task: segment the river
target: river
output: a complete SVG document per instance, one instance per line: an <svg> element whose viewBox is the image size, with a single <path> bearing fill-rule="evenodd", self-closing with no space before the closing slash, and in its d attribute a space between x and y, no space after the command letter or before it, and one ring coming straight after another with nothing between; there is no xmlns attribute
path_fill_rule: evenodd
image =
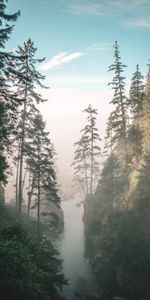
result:
<svg viewBox="0 0 150 300"><path fill-rule="evenodd" d="M87 300L99 299L95 296L97 293L97 288L94 276L91 271L90 265L84 256L84 247L85 243L84 232L84 226L82 221L83 211L83 203L79 207L78 203L80 202L75 199L68 201L62 203L62 207L64 214L64 232L59 246L59 250L61 257L64 261L64 272L65 276L69 279L69 285L64 287L63 292L64 297L65 296L66 300L89 299Z"/></svg>

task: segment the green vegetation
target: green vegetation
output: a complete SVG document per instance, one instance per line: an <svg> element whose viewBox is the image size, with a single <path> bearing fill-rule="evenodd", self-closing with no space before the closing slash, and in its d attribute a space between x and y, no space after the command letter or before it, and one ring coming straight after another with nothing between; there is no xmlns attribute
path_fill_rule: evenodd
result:
<svg viewBox="0 0 150 300"><path fill-rule="evenodd" d="M0 296L2 300L7 300L11 299L18 300L57 300L62 299L61 294L61 290L66 281L62 272L62 261L58 258L58 254L50 241L51 236L47 234L48 231L41 224L41 202L46 199L60 208L60 199L58 195L56 177L54 167L54 149L49 137L49 133L45 131L45 123L36 105L41 102L45 101L36 90L37 86L44 87L41 82L45 77L36 70L36 63L42 62L43 60L35 58L36 49L30 39L14 53L9 53L5 51L5 45L10 36L13 29L13 24L19 16L19 12L11 15L7 15L6 10L7 1L3 0L0 3L0 117L0 224ZM8 181L9 167L15 161L16 171L16 208L12 209L4 206L4 185ZM31 205L37 207L37 219L32 220L29 216ZM24 203L27 212L25 216L22 213ZM29 182L27 192L25 188Z"/></svg>
<svg viewBox="0 0 150 300"><path fill-rule="evenodd" d="M19 120L18 125L16 129L17 135L16 133L16 138L18 142L18 155L17 159L19 168L18 169L18 182L16 182L16 187L18 191L18 196L16 192L17 205L17 209L21 212L22 207L23 195L23 188L24 166L25 148L25 144L28 137L28 129L31 125L32 119L36 117L39 112L36 105L44 101L39 93L36 92L37 85L44 88L41 82L46 77L42 75L36 70L36 64L42 62L44 59L35 59L36 49L33 43L30 38L24 45L23 47L17 47L20 48L16 51L16 55L23 58L18 62L14 59L15 65L15 71L20 75L13 78L17 96L22 103L21 107L21 111L19 111ZM29 155L32 156L32 154Z"/></svg>
<svg viewBox="0 0 150 300"><path fill-rule="evenodd" d="M21 299L26 300L36 300L40 299L47 300L57 300L62 299L59 294L60 290L65 283L66 282L62 273L62 261L57 258L58 254L52 245L50 241L43 237L37 236L36 227L36 223L32 221L28 222L26 218L20 217L11 209L0 205L0 217L1 221L0 230L0 292L2 300L6 300L13 299L17 300Z"/></svg>
<svg viewBox="0 0 150 300"><path fill-rule="evenodd" d="M87 247L87 255L98 280L101 296L106 300L117 299L140 300L150 300L150 294L150 73L148 74L146 86L143 82L143 78L138 64L132 78L129 97L126 96L124 71L126 67L121 60L118 43L114 44L114 63L108 68L115 73L110 85L114 91L113 99L109 102L113 105L113 110L108 119L106 134L105 155L107 155L97 186L97 176L99 176L99 158L101 154L100 139L96 125L97 117L97 110L90 105L84 111L87 115L87 124L81 131L81 139L75 144L76 148L73 165L75 169L75 179L82 187L85 195L84 218ZM6 11L7 5L7 0L0 0L0 7L0 222L0 294L2 300L58 300L62 299L60 291L66 281L62 272L62 262L52 244L46 237L47 232L41 224L41 217L47 215L50 224L49 215L53 216L51 221L56 224L59 218L55 213L55 209L45 211L40 209L45 199L60 209L60 199L58 194L54 160L54 148L45 129L46 125L38 109L38 104L46 100L37 91L37 87L45 88L42 82L45 78L37 69L36 64L44 61L35 57L36 49L33 42L30 38L14 53L6 51L6 43L11 34L20 12L8 15ZM13 162L16 168L16 209L11 209L4 206L4 185L8 181L9 167ZM31 208L36 208L36 218L34 222L31 217ZM26 216L22 212L24 207L26 211Z"/></svg>
<svg viewBox="0 0 150 300"><path fill-rule="evenodd" d="M87 124L81 131L81 137L79 141L75 143L76 150L75 151L74 160L72 164L74 168L74 181L79 184L83 191L85 197L93 194L94 187L96 186L99 172L99 159L98 159L101 154L101 149L99 145L101 140L98 133L98 129L96 126L97 118L97 109L93 109L91 105L90 105L83 111L87 113Z"/></svg>
<svg viewBox="0 0 150 300"><path fill-rule="evenodd" d="M103 167L98 185L94 195L85 199L85 208L84 217L86 237L86 254L89 259L98 281L100 288L100 293L104 299L124 299L133 300L150 299L150 233L150 157L150 97L149 99L150 86L149 75L146 86L144 89L143 79L138 65L132 79L129 99L125 98L123 91L125 87L121 82L124 78L119 79L119 70L121 71L120 56L118 59L118 44L115 42L115 51L116 63L111 68L116 74L113 81L115 91L113 101L111 101L119 111L115 109L113 114L110 115L108 123L106 144L107 156ZM119 90L118 81L121 85ZM122 102L118 103L122 98Z"/></svg>
<svg viewBox="0 0 150 300"><path fill-rule="evenodd" d="M0 182L2 181L6 182L7 178L8 163L6 157L6 152L10 151L11 139L11 134L13 133L18 109L20 103L19 99L16 98L15 93L11 90L12 76L14 73L14 69L11 64L12 60L13 54L5 51L5 45L10 36L13 29L13 24L17 19L20 13L19 11L10 16L6 12L6 1L1 1L0 4Z"/></svg>

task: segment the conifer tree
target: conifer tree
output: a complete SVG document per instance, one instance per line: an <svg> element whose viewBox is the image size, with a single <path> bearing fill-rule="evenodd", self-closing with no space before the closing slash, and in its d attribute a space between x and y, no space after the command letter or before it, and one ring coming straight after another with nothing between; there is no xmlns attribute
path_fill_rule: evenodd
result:
<svg viewBox="0 0 150 300"><path fill-rule="evenodd" d="M146 90L143 102L143 109L142 126L142 136L143 134L142 147L143 156L146 160L150 161L150 78L147 83Z"/></svg>
<svg viewBox="0 0 150 300"><path fill-rule="evenodd" d="M20 13L19 11L11 15L6 13L6 8L7 8L5 0L1 0L0 3L0 181L6 181L6 174L5 172L8 166L6 159L6 153L10 144L10 136L13 129L14 119L16 112L17 107L19 103L10 88L11 80L11 74L13 70L12 65L11 67L12 54L5 51L5 47L6 43L10 37L14 26L13 24L17 19Z"/></svg>
<svg viewBox="0 0 150 300"><path fill-rule="evenodd" d="M113 145L120 144L123 149L125 149L124 158L126 163L127 159L127 143L126 145L127 137L127 113L128 103L129 103L127 98L125 95L125 77L123 76L124 70L127 66L123 64L121 60L118 43L117 44L117 40L114 45L114 56L115 60L113 64L109 66L109 71L114 71L115 74L113 78L112 82L109 83L114 91L114 95L112 100L110 103L114 105L114 110L110 115L108 127L111 128L112 139Z"/></svg>
<svg viewBox="0 0 150 300"><path fill-rule="evenodd" d="M111 123L112 113L111 113L108 118L106 125L106 135L104 139L104 143L105 141L104 145L103 156L106 157L107 157L113 153L113 137Z"/></svg>
<svg viewBox="0 0 150 300"><path fill-rule="evenodd" d="M58 206L60 202L60 199L58 195L57 188L56 176L54 168L53 147L48 136L50 134L45 131L45 123L42 118L42 116L38 113L34 118L30 124L30 126L27 131L28 136L28 140L25 145L26 159L26 169L30 172L30 176L32 183L30 192L30 203L28 203L28 210L31 204L31 199L32 193L36 198L35 200L37 208L37 214L38 228L39 230L40 222L41 200L41 194L44 190L45 196L49 201L53 202Z"/></svg>
<svg viewBox="0 0 150 300"><path fill-rule="evenodd" d="M142 111L144 94L144 90L143 77L139 69L139 65L136 65L136 70L133 74L133 76L131 80L130 95L130 99L129 97L130 103L130 110L132 117L132 122L129 129L128 134L128 141L131 159L134 158L136 159L136 162L138 162L141 156L141 151L142 131L141 125L142 117Z"/></svg>
<svg viewBox="0 0 150 300"><path fill-rule="evenodd" d="M75 152L75 155L73 164L75 171L74 176L79 175L75 178L78 178L78 181L83 185L85 193L85 196L89 194L93 195L93 188L95 179L96 181L96 176L99 175L99 161L98 157L99 157L101 153L101 149L99 145L99 143L101 140L99 136L97 126L96 128L96 123L97 109L93 109L90 104L89 106L83 111L87 113L87 120L88 122L86 126L81 130L81 135L82 133L81 139L74 145L78 147L77 148Z"/></svg>
<svg viewBox="0 0 150 300"><path fill-rule="evenodd" d="M23 180L24 174L26 167L25 161L27 157L27 153L25 145L25 143L26 145L29 138L28 135L28 128L30 128L32 121L36 116L39 112L39 111L33 103L29 101L28 104L27 108L26 106L25 123L23 119L24 111L24 106L23 108L20 112L19 115L19 119L18 124L16 130L17 130L16 143L17 156L15 157L15 161L14 161L16 168L16 182L15 186L16 190L16 209L19 209L19 183L20 171L21 153L21 149L22 135L23 121L24 123L24 129L25 137L23 151L22 173L22 180L21 197L23 202L24 186L24 178Z"/></svg>
<svg viewBox="0 0 150 300"><path fill-rule="evenodd" d="M81 186L84 193L85 197L89 194L89 184L88 171L89 167L88 156L88 142L87 138L83 135L82 135L80 140L73 145L76 147L74 159L72 165L74 168L74 181L78 182Z"/></svg>
<svg viewBox="0 0 150 300"><path fill-rule="evenodd" d="M137 63L136 70L133 74L133 76L131 80L130 95L130 100L131 112L133 116L133 122L137 125L135 126L139 127L139 123L140 121L142 108L144 92L144 85L143 80L144 78L141 73L139 69L139 65Z"/></svg>
<svg viewBox="0 0 150 300"><path fill-rule="evenodd" d="M23 60L16 65L16 69L18 73L22 74L22 78L16 78L15 85L17 89L17 94L19 98L23 101L23 108L21 112L21 129L19 133L20 143L20 156L19 154L20 161L18 191L18 210L21 211L23 194L23 186L22 188L23 180L23 169L24 153L24 149L25 137L26 127L29 121L29 115L30 115L29 111L36 111L35 103L39 103L45 101L41 96L36 90L37 85L44 88L44 85L40 82L46 78L42 75L36 70L36 64L41 62L45 59L36 59L35 56L37 48L35 48L33 43L30 38L24 45L23 47L18 47L16 54L27 58Z"/></svg>
<svg viewBox="0 0 150 300"><path fill-rule="evenodd" d="M101 150L98 144L97 143L101 141L101 140L98 133L98 128L96 127L97 115L98 114L97 109L93 109L91 105L90 105L84 110L87 114L87 117L88 123L82 131L85 138L88 142L88 155L90 162L90 193L92 196L93 192L93 185L94 175L96 175L98 173L99 161L97 161L97 159L100 155L101 154Z"/></svg>

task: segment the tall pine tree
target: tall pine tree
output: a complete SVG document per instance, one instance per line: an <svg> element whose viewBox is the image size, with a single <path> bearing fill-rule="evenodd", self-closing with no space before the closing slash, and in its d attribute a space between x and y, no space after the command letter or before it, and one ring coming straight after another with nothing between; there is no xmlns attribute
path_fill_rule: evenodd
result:
<svg viewBox="0 0 150 300"><path fill-rule="evenodd" d="M125 164L127 161L127 116L128 100L126 96L125 95L125 77L123 76L124 70L127 66L123 64L121 60L118 43L117 44L117 40L114 45L114 56L115 60L113 64L109 66L109 71L114 71L115 74L113 78L112 82L109 83L114 91L114 95L112 100L110 103L114 105L114 110L110 115L108 127L112 129L109 131L112 135L111 139L114 145L116 145L120 147L123 153Z"/></svg>
<svg viewBox="0 0 150 300"><path fill-rule="evenodd" d="M81 139L74 145L78 148L76 148L74 160L73 164L75 171L75 175L78 175L77 178L83 186L85 196L89 194L92 195L93 193L94 185L96 184L97 180L97 176L99 176L99 167L100 163L99 161L99 157L101 154L101 149L99 145L99 144L101 140L98 133L98 128L96 127L97 115L97 109L92 108L91 104L83 111L87 113L87 124L81 131L81 135L82 133Z"/></svg>
<svg viewBox="0 0 150 300"><path fill-rule="evenodd" d="M35 56L37 48L35 48L33 43L30 38L24 45L23 47L18 47L16 54L27 58L23 60L16 65L16 69L18 73L22 74L22 78L16 78L15 85L17 89L17 94L20 99L24 102L23 107L21 114L21 130L19 134L20 140L20 153L19 157L20 161L19 166L20 166L19 170L18 189L18 210L21 211L23 195L23 172L24 150L25 139L26 127L26 123L28 123L29 119L28 115L30 110L36 109L34 104L39 103L44 101L40 94L36 90L36 86L44 87L44 85L40 82L46 78L42 75L36 70L36 64L41 62L45 59L36 59Z"/></svg>
<svg viewBox="0 0 150 300"><path fill-rule="evenodd" d="M74 168L74 181L75 181L80 184L81 187L83 191L85 198L89 193L89 177L88 172L90 165L89 166L88 155L88 138L83 135L82 135L79 141L74 144L74 145L76 148L74 158L72 165Z"/></svg>
<svg viewBox="0 0 150 300"><path fill-rule="evenodd" d="M88 142L88 154L90 162L90 192L91 196L93 194L94 178L98 173L99 169L99 160L96 159L101 155L101 149L99 145L99 143L101 140L98 133L98 128L96 127L97 115L98 114L97 109L93 109L91 105L90 105L84 110L87 114L87 117L88 123L82 131L85 138Z"/></svg>
<svg viewBox="0 0 150 300"><path fill-rule="evenodd" d="M143 104L144 92L144 88L143 77L139 69L139 65L136 65L136 70L133 74L133 76L131 80L130 95L129 99L130 101L130 110L132 121L129 128L128 135L128 142L130 153L131 161L136 160L136 163L140 160L141 156L141 151L142 131L141 125L142 121L142 112Z"/></svg>
<svg viewBox="0 0 150 300"><path fill-rule="evenodd" d="M145 88L143 81L144 78L141 73L139 67L139 66L137 63L136 70L133 74L133 76L131 80L130 95L130 100L131 112L133 117L133 121L136 126L139 127L139 124L141 116L142 107L143 103L144 91L144 86Z"/></svg>
<svg viewBox="0 0 150 300"><path fill-rule="evenodd" d="M150 161L150 78L148 75L147 87L146 85L146 90L143 102L143 108L142 125L142 135L143 133L142 148L143 156L146 160Z"/></svg>
<svg viewBox="0 0 150 300"><path fill-rule="evenodd" d="M45 124L39 112L30 123L30 127L27 129L28 140L25 144L26 160L26 167L30 174L31 186L29 190L29 198L30 203L28 203L28 211L31 204L31 196L34 196L35 201L37 209L38 230L40 225L40 214L42 202L41 198L41 194L44 192L45 197L51 202L53 202L58 206L60 202L60 199L58 195L56 177L54 167L53 146L50 141L49 137L49 133L45 131Z"/></svg>
<svg viewBox="0 0 150 300"><path fill-rule="evenodd" d="M20 13L19 11L13 14L7 14L6 9L7 8L5 0L1 0L0 3L0 182L6 180L6 170L8 166L6 158L7 151L10 145L10 139L11 133L14 127L14 119L16 114L16 110L19 103L10 88L11 82L11 76L13 69L11 65L12 58L12 54L5 51L5 47L6 43L10 37L14 26L13 24L17 19Z"/></svg>

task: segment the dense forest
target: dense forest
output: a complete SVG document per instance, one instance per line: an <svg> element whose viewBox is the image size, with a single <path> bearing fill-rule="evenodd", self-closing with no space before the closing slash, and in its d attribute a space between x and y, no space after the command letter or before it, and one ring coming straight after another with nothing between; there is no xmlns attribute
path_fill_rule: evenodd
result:
<svg viewBox="0 0 150 300"><path fill-rule="evenodd" d="M17 19L20 15L19 11L12 15L6 14L6 1L0 1L0 83L1 87L0 92L0 197L1 201L0 210L0 289L1 299L29 299L61 299L60 290L66 281L62 272L62 262L52 244L47 233L47 227L58 227L59 223L54 213L50 217L50 213L47 207L43 210L42 203L45 201L54 203L58 211L60 210L60 198L58 193L55 169L55 151L52 142L50 141L49 134L45 129L46 125L38 108L39 103L45 101L37 91L37 87L44 88L42 81L45 77L38 72L36 65L44 60L36 58L36 49L31 39L29 39L13 53L5 50L7 41L10 37L15 23ZM7 183L8 177L12 172L15 177L15 204L13 208L5 206L4 187ZM42 222L43 215L52 220L48 224ZM34 213L30 213L34 208Z"/></svg>
<svg viewBox="0 0 150 300"><path fill-rule="evenodd" d="M0 146L0 288L1 300L15 299L31 300L55 300L63 299L61 292L63 286L67 284L62 268L63 263L51 240L55 235L55 239L63 225L63 221L58 218L57 213L49 211L49 205L53 204L58 214L62 214L55 168L55 150L46 128L46 124L39 110L39 104L46 101L38 91L49 88L43 84L45 77L38 70L37 65L43 62L44 58L36 58L37 49L30 38L12 52L6 51L7 42L11 36L15 23L20 16L20 11L11 15L7 13L7 1L3 0L0 3ZM74 183L79 185L84 195L84 214L83 218L86 238L85 255L91 265L99 286L99 299L109 300L113 299L144 300L150 299L150 215L149 211L150 207L150 74L149 70L145 83L138 64L131 80L129 96L127 96L124 71L127 66L122 62L118 42L114 43L114 61L108 70L114 74L110 84L114 92L113 98L110 102L113 108L107 123L104 152L101 146L101 138L98 132L97 123L97 110L90 105L83 111L87 117L87 124L81 131L81 137L75 144L75 153L72 165L74 169ZM9 179L9 175L13 173L15 180L15 200L12 207L5 203L4 191Z"/></svg>
<svg viewBox="0 0 150 300"><path fill-rule="evenodd" d="M149 234L150 226L149 218L150 196L150 76L148 71L146 84L140 70L139 65L137 65L131 81L129 96L127 97L125 91L125 83L124 70L126 66L122 62L119 51L119 47L117 42L115 42L114 49L114 61L108 70L114 72L114 76L110 84L115 92L111 102L114 108L108 119L103 157L105 157L99 181L95 192L87 194L85 204L84 217L86 240L86 256L88 257L100 286L100 292L103 299L127 299L131 300L150 299L150 238Z"/></svg>

